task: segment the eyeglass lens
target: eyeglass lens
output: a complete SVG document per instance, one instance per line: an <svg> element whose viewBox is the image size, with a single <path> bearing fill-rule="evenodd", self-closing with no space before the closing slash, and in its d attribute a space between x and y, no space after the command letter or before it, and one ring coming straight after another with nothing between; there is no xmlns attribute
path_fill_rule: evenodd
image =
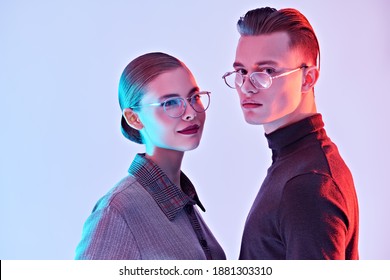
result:
<svg viewBox="0 0 390 280"><path fill-rule="evenodd" d="M271 77L267 74L262 72L254 72L250 77L252 83L258 88L269 88L271 85L272 81Z"/></svg>
<svg viewBox="0 0 390 280"><path fill-rule="evenodd" d="M269 88L271 84L272 83L271 78L268 74L261 72L255 72L250 76L250 80L255 87L258 88ZM230 75L225 77L225 79L229 86L233 88L241 87L243 84L245 79L243 75L239 73L235 72Z"/></svg>
<svg viewBox="0 0 390 280"><path fill-rule="evenodd" d="M185 111L186 107L185 99L181 98L171 98L173 99L169 99L164 102L164 107L165 111L169 116L174 117L179 117L183 115ZM203 112L208 108L209 104L209 95L207 94L194 94L189 100L189 102L192 108L197 112Z"/></svg>

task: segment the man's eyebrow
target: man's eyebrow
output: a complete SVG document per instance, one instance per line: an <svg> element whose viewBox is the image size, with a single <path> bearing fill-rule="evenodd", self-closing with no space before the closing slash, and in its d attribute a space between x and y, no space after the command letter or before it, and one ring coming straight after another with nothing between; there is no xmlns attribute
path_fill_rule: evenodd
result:
<svg viewBox="0 0 390 280"><path fill-rule="evenodd" d="M278 63L276 61L272 60L267 60L263 61L259 61L254 64L254 65L258 66L267 65L278 66ZM234 62L233 65L234 68L239 67L243 67L244 65L242 63L238 62Z"/></svg>
<svg viewBox="0 0 390 280"><path fill-rule="evenodd" d="M278 66L277 65L279 64L275 61L271 60L268 60L264 61L260 61L256 63L257 66L266 65Z"/></svg>
<svg viewBox="0 0 390 280"><path fill-rule="evenodd" d="M233 65L234 68L238 67L242 67L244 65L242 63L238 62L234 62Z"/></svg>

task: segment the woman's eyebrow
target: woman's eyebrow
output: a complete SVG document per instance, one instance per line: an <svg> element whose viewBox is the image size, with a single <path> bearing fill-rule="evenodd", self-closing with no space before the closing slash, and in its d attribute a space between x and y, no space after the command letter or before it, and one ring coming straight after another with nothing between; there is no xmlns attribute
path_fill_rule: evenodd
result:
<svg viewBox="0 0 390 280"><path fill-rule="evenodd" d="M187 96L189 97L195 93L195 92L199 92L200 91L199 87L196 87L192 88L189 92Z"/></svg>
<svg viewBox="0 0 390 280"><path fill-rule="evenodd" d="M181 95L177 93L170 93L166 94L158 98L159 102L161 102L169 98L176 97L180 97ZM193 88L188 92L187 96L189 97L196 92L199 92L199 87L195 87Z"/></svg>
<svg viewBox="0 0 390 280"><path fill-rule="evenodd" d="M181 96L179 94L175 93L170 93L166 94L162 96L161 95L158 99L159 102L162 102L169 98L177 97Z"/></svg>

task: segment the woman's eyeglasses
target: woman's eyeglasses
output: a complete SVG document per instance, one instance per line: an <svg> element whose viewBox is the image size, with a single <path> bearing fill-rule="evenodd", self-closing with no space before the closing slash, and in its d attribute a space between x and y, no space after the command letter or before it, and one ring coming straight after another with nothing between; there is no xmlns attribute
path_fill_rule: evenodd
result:
<svg viewBox="0 0 390 280"><path fill-rule="evenodd" d="M182 116L185 112L187 105L187 101L194 110L199 113L205 112L209 106L210 102L210 92L206 91L205 91L195 93L187 98L179 97L175 97L169 98L162 102L158 103L145 104L131 107L131 109L139 108L147 106L163 106L164 110L167 115L173 118L178 118Z"/></svg>

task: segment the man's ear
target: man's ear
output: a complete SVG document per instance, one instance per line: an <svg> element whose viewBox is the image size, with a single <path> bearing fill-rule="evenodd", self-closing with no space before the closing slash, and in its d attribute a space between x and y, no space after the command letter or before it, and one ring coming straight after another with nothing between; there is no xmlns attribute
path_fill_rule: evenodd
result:
<svg viewBox="0 0 390 280"><path fill-rule="evenodd" d="M313 88L317 81L319 77L319 73L320 74L318 69L316 66L312 66L305 69L306 70L305 73L302 85L302 87L301 91L304 92L308 92Z"/></svg>
<svg viewBox="0 0 390 280"><path fill-rule="evenodd" d="M143 125L139 119L138 115L132 109L128 108L127 108L123 110L123 115L128 125L133 128L137 130L141 130L143 127Z"/></svg>

